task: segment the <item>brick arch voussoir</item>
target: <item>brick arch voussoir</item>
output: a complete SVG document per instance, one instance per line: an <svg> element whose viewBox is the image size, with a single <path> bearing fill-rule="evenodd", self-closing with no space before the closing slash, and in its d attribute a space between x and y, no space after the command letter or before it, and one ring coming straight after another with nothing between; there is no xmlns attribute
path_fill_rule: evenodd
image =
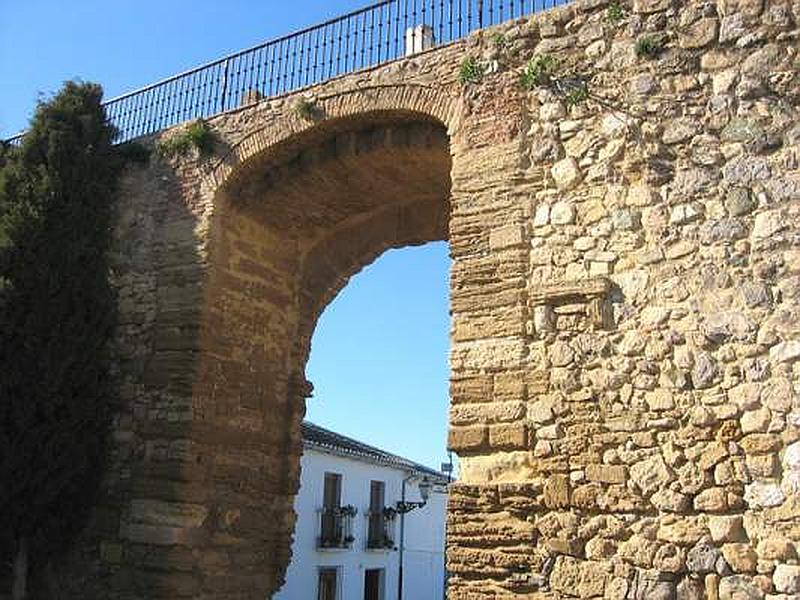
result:
<svg viewBox="0 0 800 600"><path fill-rule="evenodd" d="M378 85L353 89L315 98L316 105L325 121L349 118L367 114L385 112L401 112L414 113L432 118L442 123L451 138L458 124L461 102L461 95L442 88L435 88L421 84L406 83L394 85ZM207 175L206 182L211 189L221 189L230 178L251 159L267 152L272 148L319 125L319 120L304 119L295 113L290 97L277 123L261 126L248 133L231 147L229 151Z"/></svg>

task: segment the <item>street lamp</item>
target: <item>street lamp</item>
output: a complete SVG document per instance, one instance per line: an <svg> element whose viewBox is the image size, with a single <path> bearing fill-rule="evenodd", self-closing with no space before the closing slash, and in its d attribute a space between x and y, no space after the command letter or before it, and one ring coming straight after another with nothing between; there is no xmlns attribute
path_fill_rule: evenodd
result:
<svg viewBox="0 0 800 600"><path fill-rule="evenodd" d="M417 508L421 508L426 505L428 499L433 485L427 477L423 478L418 487L420 496L422 500L417 502L409 501L405 501L405 484L411 477L402 480L402 499L396 502L395 510L400 514L403 515Z"/></svg>
<svg viewBox="0 0 800 600"><path fill-rule="evenodd" d="M406 483L412 479L416 478L416 474L412 474L403 479L401 489L401 500L396 502L395 508L400 516L399 560L398 585L398 600L403 600L403 561L404 555L405 515L415 509L425 506L433 486L428 477L423 477L418 486L421 501L416 502L410 501L406 501Z"/></svg>

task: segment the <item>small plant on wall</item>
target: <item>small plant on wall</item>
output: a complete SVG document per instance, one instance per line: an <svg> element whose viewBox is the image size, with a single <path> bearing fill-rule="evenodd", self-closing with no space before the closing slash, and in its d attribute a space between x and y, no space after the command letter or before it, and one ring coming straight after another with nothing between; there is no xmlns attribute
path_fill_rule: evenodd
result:
<svg viewBox="0 0 800 600"><path fill-rule="evenodd" d="M312 120L317 117L319 111L314 101L305 97L303 97L298 100L294 106L294 110L298 117L304 120Z"/></svg>
<svg viewBox="0 0 800 600"><path fill-rule="evenodd" d="M555 58L549 55L545 54L543 55L538 55L533 58L526 64L520 77L520 84L524 89L529 91L539 86L549 85L558 63Z"/></svg>
<svg viewBox="0 0 800 600"><path fill-rule="evenodd" d="M525 66L520 76L520 84L523 89L530 91L536 88L546 88L564 100L568 106L575 106L583 103L591 97L587 81L584 76L576 73L557 73L560 65L554 57L545 54L535 56Z"/></svg>
<svg viewBox="0 0 800 600"><path fill-rule="evenodd" d="M585 83L581 83L580 85L568 90L566 94L565 99L568 106L575 106L584 103L589 97L589 93Z"/></svg>
<svg viewBox="0 0 800 600"><path fill-rule="evenodd" d="M491 35L490 39L492 44L496 49L501 50L505 49L508 45L508 41L506 37L502 32L496 32Z"/></svg>
<svg viewBox="0 0 800 600"><path fill-rule="evenodd" d="M639 57L652 59L658 56L663 50L663 43L657 37L650 35L646 35L639 38L636 43L635 48L636 55Z"/></svg>
<svg viewBox="0 0 800 600"><path fill-rule="evenodd" d="M182 130L174 134L168 138L160 141L156 145L157 153L161 156L167 158L186 155L193 147L201 157L207 157L213 153L216 145L216 141L213 132L207 122L201 119L198 119L187 126Z"/></svg>
<svg viewBox="0 0 800 600"><path fill-rule="evenodd" d="M464 59L459 67L458 78L460 82L464 85L478 82L483 76L484 72L476 58L469 56Z"/></svg>
<svg viewBox="0 0 800 600"><path fill-rule="evenodd" d="M618 23L625 18L625 11L619 2L613 2L608 8L606 12L606 18L607 22L613 25Z"/></svg>

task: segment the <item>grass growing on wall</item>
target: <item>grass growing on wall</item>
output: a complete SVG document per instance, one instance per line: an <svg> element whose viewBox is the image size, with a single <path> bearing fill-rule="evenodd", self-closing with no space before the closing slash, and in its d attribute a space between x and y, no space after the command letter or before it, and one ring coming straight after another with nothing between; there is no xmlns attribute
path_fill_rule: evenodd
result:
<svg viewBox="0 0 800 600"><path fill-rule="evenodd" d="M520 77L520 84L522 88L529 91L534 89L535 87L548 84L557 66L557 62L555 58L546 54L538 55L531 59L525 66Z"/></svg>
<svg viewBox="0 0 800 600"><path fill-rule="evenodd" d="M192 122L186 127L167 138L158 142L156 148L158 154L164 157L169 158L186 155L190 150L195 149L202 158L212 154L216 144L214 135L208 123L201 118Z"/></svg>
<svg viewBox="0 0 800 600"><path fill-rule="evenodd" d="M655 58L663 51L663 44L657 37L650 35L641 36L636 42L635 49L636 56L650 59Z"/></svg>
<svg viewBox="0 0 800 600"><path fill-rule="evenodd" d="M459 68L458 77L460 83L465 84L478 82L483 76L483 70L477 59L471 56L465 58L462 62Z"/></svg>

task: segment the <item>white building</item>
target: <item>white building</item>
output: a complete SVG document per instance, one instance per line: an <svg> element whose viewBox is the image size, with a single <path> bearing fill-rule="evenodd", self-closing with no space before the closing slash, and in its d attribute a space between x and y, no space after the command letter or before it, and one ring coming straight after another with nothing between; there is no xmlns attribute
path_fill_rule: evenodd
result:
<svg viewBox="0 0 800 600"><path fill-rule="evenodd" d="M285 584L272 600L399 600L400 568L402 558L402 600L443 600L445 581L444 557L447 477L436 471L309 423L303 423L304 453L301 459L301 486L295 501L297 520L292 548L292 559L287 571ZM415 506L428 489L428 499L423 506ZM404 499L409 512L402 514Z"/></svg>

